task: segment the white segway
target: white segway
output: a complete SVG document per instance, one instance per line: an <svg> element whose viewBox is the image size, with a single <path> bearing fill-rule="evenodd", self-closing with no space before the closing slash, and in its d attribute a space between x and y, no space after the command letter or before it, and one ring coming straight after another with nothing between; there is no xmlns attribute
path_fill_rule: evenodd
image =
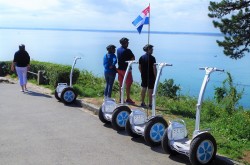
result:
<svg viewBox="0 0 250 165"><path fill-rule="evenodd" d="M205 90L208 83L211 72L219 71L223 72L225 70L209 67L204 68L200 68L200 70L205 70L205 75L200 91L196 110L196 114L195 129L192 136L192 138L190 141L187 137L187 131L186 126L184 121L180 119L170 121L170 125L166 130L163 136L162 143L162 147L165 152L173 155L179 153L187 155L192 165L206 165L211 163L215 157L217 150L217 145L215 140L213 136L206 130L200 130L200 117L201 107Z"/></svg>
<svg viewBox="0 0 250 165"><path fill-rule="evenodd" d="M78 59L81 59L81 57L75 57L72 66L70 74L70 82L69 86L67 83L58 83L58 87L57 85L55 92L55 96L57 100L61 101L66 104L72 104L76 99L77 95L74 89L73 90L72 81L73 73L75 65Z"/></svg>
<svg viewBox="0 0 250 165"><path fill-rule="evenodd" d="M131 69L132 64L136 64L139 62L133 61L128 61L127 60L128 64L124 77L122 84L121 91L121 103L117 105L114 99L106 98L105 98L103 103L101 107L100 106L98 115L100 120L104 123L112 123L113 128L118 131L124 130L125 128L125 124L128 117L131 112L131 109L128 107L129 106L124 104L124 92L125 84L128 74Z"/></svg>
<svg viewBox="0 0 250 165"><path fill-rule="evenodd" d="M131 114L129 116L129 120L127 120L125 128L128 135L129 135L135 138L142 136L144 136L145 142L151 146L161 145L161 140L163 136L165 130L168 126L167 122L166 122L162 116L156 114L155 110L156 106L156 94L159 82L163 67L168 66L172 66L172 64L162 63L158 63L154 65L158 65L157 74L154 86L152 97L152 112L151 117L147 115L144 110L138 109L132 110Z"/></svg>

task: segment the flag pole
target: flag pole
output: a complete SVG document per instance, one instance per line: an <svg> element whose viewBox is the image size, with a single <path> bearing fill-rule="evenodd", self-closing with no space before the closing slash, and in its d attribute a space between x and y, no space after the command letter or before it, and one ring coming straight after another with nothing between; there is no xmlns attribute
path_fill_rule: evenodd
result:
<svg viewBox="0 0 250 165"><path fill-rule="evenodd" d="M149 2L149 17L148 30L148 46L150 43L150 22L151 20L150 15L151 11L150 4ZM149 103L149 97L151 96L148 96L149 93L147 91L147 102ZM149 109L147 106L147 118L149 115ZM148 69L149 69L149 59L148 61ZM148 70L148 74L149 74L149 70ZM148 76L149 79L149 75ZM149 81L148 79L147 81ZM148 83L149 85L149 82Z"/></svg>
<svg viewBox="0 0 250 165"><path fill-rule="evenodd" d="M151 11L150 2L149 4L149 18L148 31L148 45L150 42L150 21L151 23L150 15Z"/></svg>

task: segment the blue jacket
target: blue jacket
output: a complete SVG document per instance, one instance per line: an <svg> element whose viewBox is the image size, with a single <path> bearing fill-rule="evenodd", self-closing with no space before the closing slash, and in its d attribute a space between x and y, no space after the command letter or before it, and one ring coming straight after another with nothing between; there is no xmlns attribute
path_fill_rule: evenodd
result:
<svg viewBox="0 0 250 165"><path fill-rule="evenodd" d="M105 73L109 72L112 73L110 72L116 73L116 69L115 71L116 66L115 66L117 62L117 58L115 54L105 54L103 60L104 71ZM111 68L109 67L114 66Z"/></svg>

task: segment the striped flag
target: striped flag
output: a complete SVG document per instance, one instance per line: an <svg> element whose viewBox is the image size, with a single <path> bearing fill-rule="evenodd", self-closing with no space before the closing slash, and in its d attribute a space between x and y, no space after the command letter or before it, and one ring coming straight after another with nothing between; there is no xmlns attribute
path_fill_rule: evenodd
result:
<svg viewBox="0 0 250 165"><path fill-rule="evenodd" d="M150 6L147 7L147 8L142 11L142 12L132 23L137 29L137 30L139 33L140 34L143 27L143 25L149 24L149 20Z"/></svg>

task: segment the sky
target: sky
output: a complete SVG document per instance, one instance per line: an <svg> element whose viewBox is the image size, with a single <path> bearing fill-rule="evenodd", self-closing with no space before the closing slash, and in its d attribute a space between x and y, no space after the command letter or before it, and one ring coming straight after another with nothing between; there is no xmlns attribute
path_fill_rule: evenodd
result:
<svg viewBox="0 0 250 165"><path fill-rule="evenodd" d="M207 16L209 11L208 10L209 0L155 0L151 1L137 0L0 0L0 27L44 28L58 28L81 29L121 30L137 30L132 24L132 21L150 4L151 9L150 14L151 21L150 24L150 30L155 31L180 32L219 32L218 29L215 29L212 23L212 19ZM144 31L147 30L144 26Z"/></svg>

